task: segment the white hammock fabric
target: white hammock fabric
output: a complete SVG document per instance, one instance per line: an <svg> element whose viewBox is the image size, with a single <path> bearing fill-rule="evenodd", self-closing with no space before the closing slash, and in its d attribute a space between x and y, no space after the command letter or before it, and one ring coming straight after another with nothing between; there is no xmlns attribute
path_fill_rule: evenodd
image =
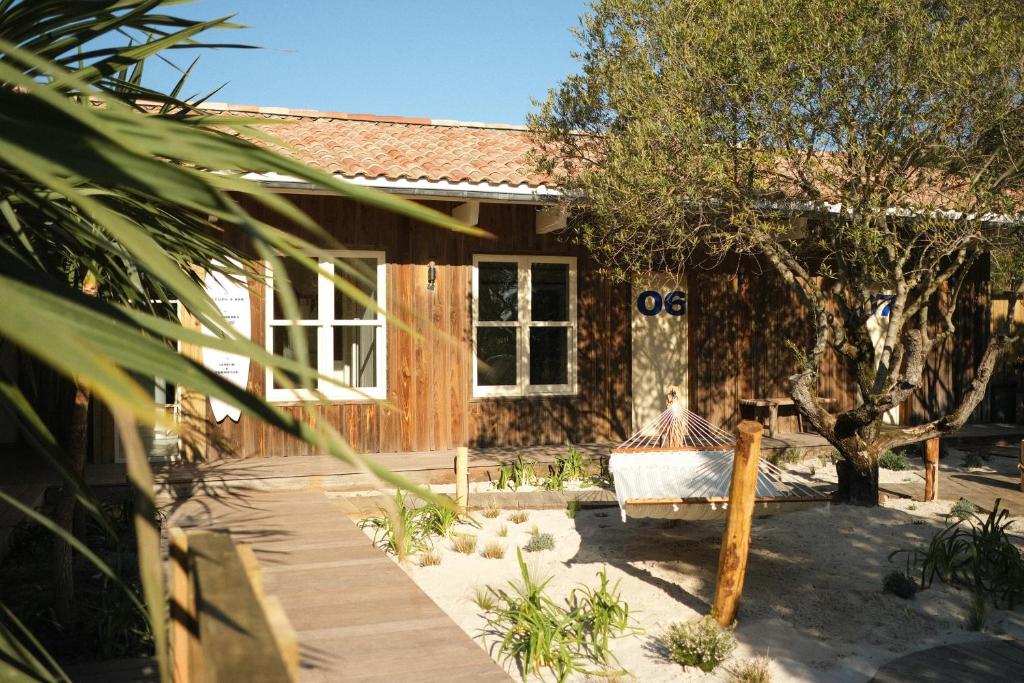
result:
<svg viewBox="0 0 1024 683"><path fill-rule="evenodd" d="M623 521L629 516L680 519L712 519L725 517L734 459L734 437L684 408L678 403L672 403L667 410L612 451L609 464ZM822 494L797 480L795 476L761 459L756 489L758 512L798 509L822 504Z"/></svg>

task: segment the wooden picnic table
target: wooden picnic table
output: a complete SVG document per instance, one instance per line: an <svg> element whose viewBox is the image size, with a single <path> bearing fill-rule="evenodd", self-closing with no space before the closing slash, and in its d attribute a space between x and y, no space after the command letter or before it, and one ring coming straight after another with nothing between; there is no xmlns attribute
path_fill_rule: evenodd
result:
<svg viewBox="0 0 1024 683"><path fill-rule="evenodd" d="M778 414L780 406L795 406L795 401L789 397L768 397L766 398L753 398L739 399L740 406L747 406L755 408L768 408L768 436L774 438L778 430ZM797 409L797 414L798 432L803 432L802 414ZM835 399L819 398L818 400L828 404L835 403Z"/></svg>

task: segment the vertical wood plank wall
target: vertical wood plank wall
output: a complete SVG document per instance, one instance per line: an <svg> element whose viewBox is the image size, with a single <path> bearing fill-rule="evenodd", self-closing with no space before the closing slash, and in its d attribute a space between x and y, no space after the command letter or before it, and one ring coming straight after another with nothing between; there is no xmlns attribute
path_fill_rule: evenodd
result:
<svg viewBox="0 0 1024 683"><path fill-rule="evenodd" d="M313 408L287 405L286 410L305 419L324 419L337 427L355 449L364 452L408 452L448 449L458 446L508 446L620 440L629 434L629 351L630 317L628 288L600 278L586 254L557 236L535 234L535 207L494 204L480 205L480 226L495 234L494 240L459 235L334 197L305 194L288 197L332 234L345 248L385 250L388 310L419 333L415 336L390 325L387 332L387 387L392 409L370 402L337 403ZM471 262L474 253L554 254L575 255L578 260L578 395L573 397L473 399L471 393ZM209 427L209 453L245 457L306 454L309 447L244 417L238 424L228 420ZM253 283L253 340L264 344L264 287ZM259 206L249 206L254 215L286 229L294 229ZM254 364L250 372L250 387L263 392L264 370ZM435 291L427 290L427 262L437 263ZM434 202L429 205L449 213L453 204Z"/></svg>

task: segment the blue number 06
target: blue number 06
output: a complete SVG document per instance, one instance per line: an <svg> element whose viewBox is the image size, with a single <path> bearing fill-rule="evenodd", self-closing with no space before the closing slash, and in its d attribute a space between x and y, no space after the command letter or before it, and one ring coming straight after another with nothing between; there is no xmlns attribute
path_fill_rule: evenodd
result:
<svg viewBox="0 0 1024 683"><path fill-rule="evenodd" d="M653 316L659 314L663 309L672 316L679 316L686 313L686 293L679 290L672 291L663 298L657 291L647 290L640 293L637 299L636 304L638 311L647 316Z"/></svg>

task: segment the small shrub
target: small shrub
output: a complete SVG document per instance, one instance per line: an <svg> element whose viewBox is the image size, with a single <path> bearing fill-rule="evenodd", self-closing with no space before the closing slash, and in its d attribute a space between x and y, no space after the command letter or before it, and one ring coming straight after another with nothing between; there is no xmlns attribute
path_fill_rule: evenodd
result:
<svg viewBox="0 0 1024 683"><path fill-rule="evenodd" d="M578 500L572 500L567 503L566 512L568 518L574 520L580 508L580 504Z"/></svg>
<svg viewBox="0 0 1024 683"><path fill-rule="evenodd" d="M965 455L961 464L961 467L968 469L974 469L984 467L984 462L980 452L980 450L972 450Z"/></svg>
<svg viewBox="0 0 1024 683"><path fill-rule="evenodd" d="M510 513L508 517L508 520L515 524L521 524L526 522L529 518L529 512L522 510L517 510L517 511Z"/></svg>
<svg viewBox="0 0 1024 683"><path fill-rule="evenodd" d="M549 533L532 534L529 541L523 548L528 552L536 552L546 550L553 550L555 547L555 539L553 535Z"/></svg>
<svg viewBox="0 0 1024 683"><path fill-rule="evenodd" d="M566 479L555 469L553 469L549 476L542 481L542 486L545 490L552 491L562 491L565 487Z"/></svg>
<svg viewBox="0 0 1024 683"><path fill-rule="evenodd" d="M497 535L500 537L507 537L508 533L508 527L506 524L502 524L497 531Z"/></svg>
<svg viewBox="0 0 1024 683"><path fill-rule="evenodd" d="M705 672L711 672L727 659L737 645L731 630L722 628L711 616L705 616L687 623L677 623L670 625L664 639L671 660L685 667L693 666Z"/></svg>
<svg viewBox="0 0 1024 683"><path fill-rule="evenodd" d="M803 460L803 452L800 448L788 447L781 451L776 450L768 457L768 461L772 464L778 467L799 463Z"/></svg>
<svg viewBox="0 0 1024 683"><path fill-rule="evenodd" d="M419 556L418 563L420 567L436 566L441 564L442 556L435 549L421 553Z"/></svg>
<svg viewBox="0 0 1024 683"><path fill-rule="evenodd" d="M961 497L951 508L947 516L956 518L960 520L966 520L977 514L978 508L972 502L965 498Z"/></svg>
<svg viewBox="0 0 1024 683"><path fill-rule="evenodd" d="M455 534L451 537L452 545L452 549L463 554L471 554L476 551L477 543L477 536L470 534L463 534Z"/></svg>
<svg viewBox="0 0 1024 683"><path fill-rule="evenodd" d="M894 570L885 575L883 582L883 590L904 599L912 599L915 597L918 587L914 579L904 571Z"/></svg>
<svg viewBox="0 0 1024 683"><path fill-rule="evenodd" d="M895 452L891 450L887 450L879 456L878 464L882 468L895 471L903 471L911 469L912 466L906 455L901 452Z"/></svg>
<svg viewBox="0 0 1024 683"><path fill-rule="evenodd" d="M986 629L991 612L991 606L986 596L978 592L974 592L968 607L965 621L965 625L968 630L975 631L982 631Z"/></svg>
<svg viewBox="0 0 1024 683"><path fill-rule="evenodd" d="M505 546L496 542L492 542L487 544L481 552L481 556L488 559L502 559L505 554Z"/></svg>
<svg viewBox="0 0 1024 683"><path fill-rule="evenodd" d="M771 683L772 679L770 671L770 658L763 656L744 660L732 669L730 673L730 683Z"/></svg>
<svg viewBox="0 0 1024 683"><path fill-rule="evenodd" d="M482 511L482 515L486 518L492 519L497 518L500 514L500 509L494 505L490 505Z"/></svg>
<svg viewBox="0 0 1024 683"><path fill-rule="evenodd" d="M474 588L473 603L480 609L485 612L494 610L497 605L497 601L494 593L487 586L479 586Z"/></svg>
<svg viewBox="0 0 1024 683"><path fill-rule="evenodd" d="M587 464L582 452L570 444L568 453L565 457L556 459L555 470L563 480L577 480L581 481L585 479L587 475Z"/></svg>

